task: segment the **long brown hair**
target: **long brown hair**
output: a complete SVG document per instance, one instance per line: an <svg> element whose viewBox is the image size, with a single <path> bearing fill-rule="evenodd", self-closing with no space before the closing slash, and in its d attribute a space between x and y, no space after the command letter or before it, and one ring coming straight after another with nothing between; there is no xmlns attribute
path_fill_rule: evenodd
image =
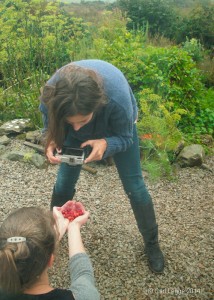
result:
<svg viewBox="0 0 214 300"><path fill-rule="evenodd" d="M2 224L0 228L0 289L9 293L19 293L32 286L38 279L47 266L52 253L54 253L57 239L57 234L54 227L55 223L52 213L48 211L47 212L40 208L32 207L25 207L14 211L10 214ZM25 237L26 241L17 243L7 242L7 238L18 236Z"/></svg>
<svg viewBox="0 0 214 300"><path fill-rule="evenodd" d="M57 147L61 148L65 137L66 119L78 114L86 116L91 113L96 113L102 106L106 104L107 100L104 89L102 79L95 71L70 64L64 67L58 71L59 79L56 83L55 87L51 88L55 90L52 92L53 96L49 97L49 101L46 101L48 108L48 120L49 118L48 127L46 148L50 142L54 141Z"/></svg>

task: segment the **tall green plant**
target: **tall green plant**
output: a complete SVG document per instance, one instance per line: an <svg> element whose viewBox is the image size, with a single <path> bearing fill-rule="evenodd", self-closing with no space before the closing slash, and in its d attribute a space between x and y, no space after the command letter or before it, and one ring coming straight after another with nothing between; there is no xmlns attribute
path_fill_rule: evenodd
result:
<svg viewBox="0 0 214 300"><path fill-rule="evenodd" d="M170 151L175 149L182 136L180 132L177 127L182 115L186 113L186 111L182 109L176 109L172 114L166 107L162 98L156 94L155 94L149 89L145 89L138 93L139 105L139 119L137 124L140 135L148 134L152 135L156 142L156 146L163 150Z"/></svg>
<svg viewBox="0 0 214 300"><path fill-rule="evenodd" d="M40 119L35 111L38 112L38 101L39 89L47 79L56 69L69 62L72 58L73 49L78 46L81 39L88 34L87 30L88 26L82 19L74 18L61 9L59 1L33 0L28 1L20 0L15 1L5 0L0 3L0 38L2 42L0 45L0 84L3 88L0 94L0 103L1 111L0 116L2 120L8 119L12 117L23 117L27 116L32 118L38 126Z"/></svg>
<svg viewBox="0 0 214 300"><path fill-rule="evenodd" d="M39 104L39 98L40 88L43 83L48 79L48 75L41 71L33 73L30 77L23 79L21 83L17 82L7 88L0 88L0 120L5 121L17 118L29 118L35 127L41 127L42 125L41 115L38 108Z"/></svg>
<svg viewBox="0 0 214 300"><path fill-rule="evenodd" d="M80 19L73 18L61 9L58 1L35 0L28 1L20 0L13 2L6 0L0 4L0 15L1 13L0 25L2 29L0 32L0 37L3 42L0 47L0 72L3 79L2 83L7 87L14 84L14 80L21 82L22 79L29 76L35 71L41 69L47 73L51 73L61 66L70 61L71 47L75 47L76 40L82 38L88 26Z"/></svg>
<svg viewBox="0 0 214 300"><path fill-rule="evenodd" d="M200 42L196 39L193 38L191 39L186 38L186 40L183 44L183 48L192 58L195 62L199 62L203 60L204 56L204 51L203 47Z"/></svg>
<svg viewBox="0 0 214 300"><path fill-rule="evenodd" d="M148 87L153 88L154 91L165 99L166 104L171 112L179 108L184 109L190 115L194 115L199 106L199 99L204 89L202 82L200 73L192 59L187 52L177 47L171 47L169 48L152 48L147 49L148 55L142 58L148 67L147 72L144 77L144 82Z"/></svg>
<svg viewBox="0 0 214 300"><path fill-rule="evenodd" d="M166 176L170 177L173 173L172 163L175 158L175 151L182 138L182 133L177 129L177 124L181 117L185 112L184 110L178 109L172 113L169 112L167 108L163 104L163 99L159 96L155 94L149 89L144 89L138 94L139 100L139 119L137 123L138 132L140 140L140 146L142 150L142 159L143 157L142 165L149 173L152 179L156 179L162 176Z"/></svg>

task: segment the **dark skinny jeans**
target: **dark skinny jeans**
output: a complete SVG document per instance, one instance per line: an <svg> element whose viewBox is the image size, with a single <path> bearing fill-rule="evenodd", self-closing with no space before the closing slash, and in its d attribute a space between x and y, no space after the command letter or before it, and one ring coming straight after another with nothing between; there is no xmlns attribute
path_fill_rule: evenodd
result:
<svg viewBox="0 0 214 300"><path fill-rule="evenodd" d="M125 191L127 195L130 200L130 203L135 214L135 217L138 224L139 229L142 234L146 228L140 228L143 226L141 225L143 216L140 212L144 210L145 207L152 204L152 200L150 195L145 185L142 173L140 158L139 144L137 132L136 125L134 125L133 134L133 142L132 146L128 148L125 152L121 152L114 155L114 161L116 166L122 183ZM66 197L68 200L73 198L76 183L79 177L81 169L81 166L70 166L65 163L61 163L58 173L54 189L54 193L59 196L62 195L64 200ZM70 141L72 140L72 147L79 147L80 143L79 141L75 141L68 135L64 144L71 147Z"/></svg>

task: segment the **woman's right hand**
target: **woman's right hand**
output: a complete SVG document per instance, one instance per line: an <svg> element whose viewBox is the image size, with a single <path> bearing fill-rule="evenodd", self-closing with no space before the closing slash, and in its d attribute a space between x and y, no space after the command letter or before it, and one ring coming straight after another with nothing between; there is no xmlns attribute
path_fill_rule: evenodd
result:
<svg viewBox="0 0 214 300"><path fill-rule="evenodd" d="M62 162L60 160L59 158L54 156L54 153L56 149L56 146L54 142L51 142L48 146L47 148L46 155L50 163L54 164L58 164Z"/></svg>
<svg viewBox="0 0 214 300"><path fill-rule="evenodd" d="M70 228L77 225L79 228L87 222L90 214L89 211L85 211L83 215L77 217L72 221L70 222L68 226L68 231L69 229Z"/></svg>

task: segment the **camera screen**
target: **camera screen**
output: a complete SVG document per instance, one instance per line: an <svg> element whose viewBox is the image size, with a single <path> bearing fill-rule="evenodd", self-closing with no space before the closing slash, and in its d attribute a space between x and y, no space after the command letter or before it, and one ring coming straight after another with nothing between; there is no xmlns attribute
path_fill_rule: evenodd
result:
<svg viewBox="0 0 214 300"><path fill-rule="evenodd" d="M63 150L63 154L71 155L76 156L81 156L83 155L83 151L85 150L78 148L74 148L64 147Z"/></svg>

